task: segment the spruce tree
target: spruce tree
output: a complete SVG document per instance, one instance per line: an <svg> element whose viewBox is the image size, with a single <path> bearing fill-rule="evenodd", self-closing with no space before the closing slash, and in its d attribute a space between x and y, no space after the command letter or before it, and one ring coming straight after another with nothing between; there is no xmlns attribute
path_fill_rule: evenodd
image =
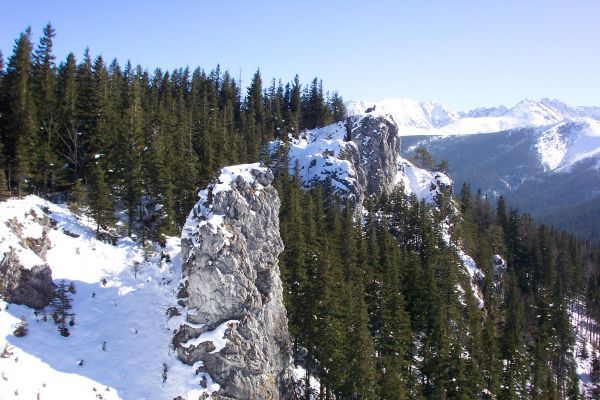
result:
<svg viewBox="0 0 600 400"><path fill-rule="evenodd" d="M96 221L96 231L98 235L101 228L108 228L112 226L114 221L114 207L110 195L110 189L106 181L106 178L103 170L100 164L95 164L90 171L88 200L92 216L93 216Z"/></svg>
<svg viewBox="0 0 600 400"><path fill-rule="evenodd" d="M5 117L3 121L5 161L9 188L13 188L17 196L21 196L27 187L27 183L31 177L32 163L31 163L36 132L35 109L32 98L30 77L31 67L31 29L27 28L15 42L13 54L8 60L7 69L3 81L3 96L2 100Z"/></svg>
<svg viewBox="0 0 600 400"><path fill-rule="evenodd" d="M59 121L57 113L56 84L56 67L54 63L55 58L52 52L55 32L51 24L47 24L44 28L42 37L33 55L32 74L32 86L35 91L34 97L37 114L37 120L39 127L35 140L34 167L33 174L34 184L41 193L47 194L55 191L57 178L61 167L55 149L58 143L58 137Z"/></svg>

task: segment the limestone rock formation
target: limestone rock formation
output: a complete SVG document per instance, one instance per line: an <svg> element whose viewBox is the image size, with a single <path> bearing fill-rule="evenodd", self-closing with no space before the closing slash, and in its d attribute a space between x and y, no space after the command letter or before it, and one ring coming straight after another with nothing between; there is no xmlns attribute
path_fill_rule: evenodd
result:
<svg viewBox="0 0 600 400"><path fill-rule="evenodd" d="M30 269L24 268L21 264L15 250L11 248L10 252L4 254L4 257L0 263L0 293L5 301L18 304L23 304L33 308L39 309L49 304L54 297L56 285L53 283L51 269L47 266L35 266Z"/></svg>
<svg viewBox="0 0 600 400"><path fill-rule="evenodd" d="M249 399L289 399L291 354L286 312L283 303L282 287L277 261L283 246L279 231L278 215L280 203L276 190L270 185L273 179L271 171L256 164L250 164L224 168L217 182L200 192L200 200L192 210L184 227L182 236L183 276L181 289L179 293L181 310L181 322L172 341L180 359L185 363L194 366L198 373L205 373L220 386L216 398Z"/></svg>
<svg viewBox="0 0 600 400"><path fill-rule="evenodd" d="M53 228L54 222L45 212L39 216L32 209L25 217L29 219L40 228L38 237L29 237L23 225L16 217L4 222L8 230L7 236L14 235L14 247L10 245L0 252L0 295L5 301L18 304L23 304L38 309L47 305L54 298L56 286L53 282L51 269L44 262L47 251L52 247L48 235L49 231ZM29 250L39 257L39 265L31 265L31 263L24 263L20 260L17 248ZM3 241L8 238L4 237Z"/></svg>
<svg viewBox="0 0 600 400"><path fill-rule="evenodd" d="M298 173L307 188L316 183L326 183L341 195L350 199L354 204L359 215L365 196L378 196L384 193L390 193L396 187L400 187L407 194L415 194L418 199L433 202L442 191L448 190L452 183L446 175L440 172L430 172L417 167L401 156L401 137L394 121L383 116L354 116L343 122L339 122L325 127L304 132L299 139L292 138L289 142L275 141L272 145L274 160L283 154L289 162L291 174Z"/></svg>

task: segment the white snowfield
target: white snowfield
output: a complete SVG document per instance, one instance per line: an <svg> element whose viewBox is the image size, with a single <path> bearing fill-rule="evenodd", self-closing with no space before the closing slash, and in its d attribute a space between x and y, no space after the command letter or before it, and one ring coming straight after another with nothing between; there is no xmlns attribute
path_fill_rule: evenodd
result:
<svg viewBox="0 0 600 400"><path fill-rule="evenodd" d="M46 263L51 267L56 284L62 280L74 283L77 292L71 296L76 325L69 327L70 337L62 337L51 317L50 306L44 311L36 312L30 308L0 301L0 399L173 399L179 395L196 399L205 390L199 385L202 377L179 361L170 346L173 332L168 329L166 310L176 304L175 292L181 273L180 238L169 238L165 249L145 249L130 239L122 239L114 246L95 239L95 223L88 218L76 216L63 206L55 205L35 196L29 196L23 199L0 202L0 259L9 246L17 249L17 255L29 266ZM57 226L49 231L48 236L52 246L44 260L21 245L19 238L5 223L14 218L22 227L22 237L40 238L42 230L39 220L45 213L44 207ZM28 324L28 335L16 338L12 333L22 317ZM218 389L208 378L208 388ZM216 331L213 337L220 339Z"/></svg>
<svg viewBox="0 0 600 400"><path fill-rule="evenodd" d="M559 123L546 130L542 131L537 140L536 147L540 161L546 171L565 172L569 172L572 166L582 161L600 156L600 121L595 120L588 118ZM596 163L595 168L599 168L600 164Z"/></svg>

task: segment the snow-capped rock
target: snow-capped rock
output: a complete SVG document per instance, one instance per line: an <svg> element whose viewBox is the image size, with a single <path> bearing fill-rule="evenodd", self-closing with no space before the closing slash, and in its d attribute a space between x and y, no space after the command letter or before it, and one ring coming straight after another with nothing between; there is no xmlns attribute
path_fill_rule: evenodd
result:
<svg viewBox="0 0 600 400"><path fill-rule="evenodd" d="M345 122L339 122L323 128L307 131L298 139L291 139L289 143L279 141L273 142L271 146L273 153L283 147L289 158L290 173L297 173L307 188L318 182L328 182L339 194L348 195L359 210L366 195L378 196L385 192L389 193L396 187L400 187L408 194L414 194L418 199L433 202L442 189L452 184L451 180L441 172L429 172L415 166L409 161L401 157L401 141L397 125L387 117L366 115L367 116L354 117Z"/></svg>
<svg viewBox="0 0 600 400"><path fill-rule="evenodd" d="M223 168L219 180L200 192L200 199L191 212L183 229L182 243L183 279L180 294L182 308L175 319L178 330L173 340L179 358L193 370L208 374L218 385L218 396L236 399L289 399L292 379L290 338L288 332L286 311L283 304L283 292L278 265L278 256L284 247L279 232L279 200L276 190L271 185L273 174L257 163Z"/></svg>

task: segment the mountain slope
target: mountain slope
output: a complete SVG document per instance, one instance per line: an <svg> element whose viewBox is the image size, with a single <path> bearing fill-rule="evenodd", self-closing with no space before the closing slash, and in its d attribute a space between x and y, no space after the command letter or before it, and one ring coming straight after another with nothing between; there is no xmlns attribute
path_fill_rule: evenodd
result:
<svg viewBox="0 0 600 400"><path fill-rule="evenodd" d="M521 128L502 132L475 135L451 136L403 137L403 155L409 158L416 147L425 146L436 160L448 160L450 167L450 174L458 185L468 181L473 189L481 188L485 193L493 196L504 195L511 204L561 228L567 228L587 238L600 239L595 227L597 219L582 216L590 210L597 209L600 202L600 193L597 188L600 183L600 122L589 118L560 122L550 126Z"/></svg>

